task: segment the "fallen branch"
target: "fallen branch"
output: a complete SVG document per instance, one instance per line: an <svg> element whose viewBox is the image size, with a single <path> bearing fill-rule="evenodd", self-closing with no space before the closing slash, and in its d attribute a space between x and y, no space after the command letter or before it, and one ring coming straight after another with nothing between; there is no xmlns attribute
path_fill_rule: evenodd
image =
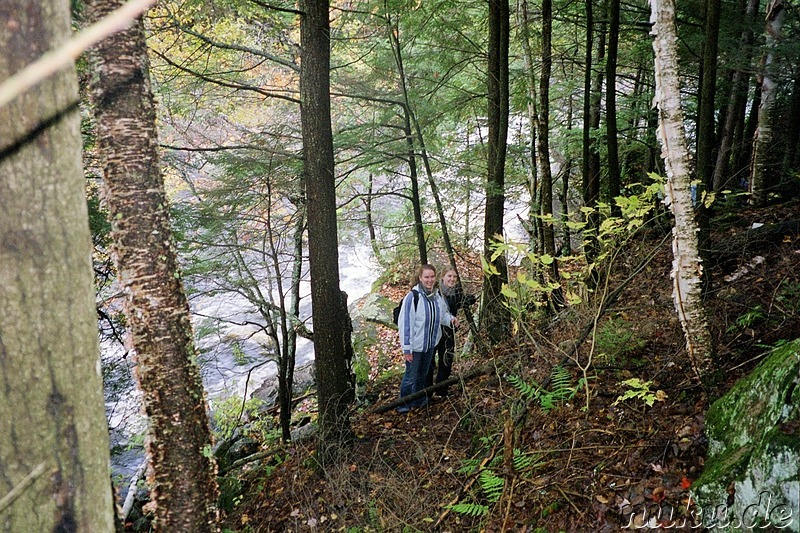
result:
<svg viewBox="0 0 800 533"><path fill-rule="evenodd" d="M233 470L255 461L271 456L278 452L281 446L278 446L265 450L260 451L235 461L226 467L219 469L218 475L221 476Z"/></svg>
<svg viewBox="0 0 800 533"><path fill-rule="evenodd" d="M474 368L462 375L453 377L411 394L382 405L375 407L367 412L367 414L379 414L394 408L402 406L409 402L433 392L464 382L489 373L496 368L494 364L488 364L483 366Z"/></svg>
<svg viewBox="0 0 800 533"><path fill-rule="evenodd" d="M126 520L132 509L135 501L136 487L137 484L144 472L148 463L146 458L137 469L131 479L124 503L120 512L120 518L123 523Z"/></svg>

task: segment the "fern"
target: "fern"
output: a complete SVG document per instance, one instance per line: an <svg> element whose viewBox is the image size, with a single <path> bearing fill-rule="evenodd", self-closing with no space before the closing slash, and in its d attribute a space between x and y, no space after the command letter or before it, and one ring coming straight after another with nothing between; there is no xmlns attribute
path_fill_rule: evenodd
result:
<svg viewBox="0 0 800 533"><path fill-rule="evenodd" d="M512 375L507 377L507 380L519 391L521 396L527 399L538 399L541 393L539 385L534 382L531 386L519 377L520 376Z"/></svg>
<svg viewBox="0 0 800 533"><path fill-rule="evenodd" d="M562 365L555 365L551 372L551 382L552 384L550 393L553 397L554 401L561 401L566 400L574 396L576 389L572 383L572 376Z"/></svg>
<svg viewBox="0 0 800 533"><path fill-rule="evenodd" d="M526 399L538 401L543 411L547 413L556 407L558 403L570 400L574 397L581 384L575 385L573 383L571 374L562 365L557 365L552 369L550 378L551 382L551 391L546 390L534 382L531 386L518 376L508 376L508 381L519 391L521 396Z"/></svg>
<svg viewBox="0 0 800 533"><path fill-rule="evenodd" d="M489 510L488 506L472 503L460 503L447 506L447 508L459 514L475 517L483 516L487 514Z"/></svg>
<svg viewBox="0 0 800 533"><path fill-rule="evenodd" d="M488 469L481 472L479 480L480 480L481 488L490 503L496 503L500 498L502 494L505 482L503 478L498 476L491 470Z"/></svg>
<svg viewBox="0 0 800 533"><path fill-rule="evenodd" d="M530 468L531 468L537 464L537 456L522 452L520 449L516 448L514 449L513 464L514 470L517 472L521 472Z"/></svg>
<svg viewBox="0 0 800 533"><path fill-rule="evenodd" d="M480 459L476 459L462 459L462 466L456 471L460 474L473 475L471 474L475 473L480 465L481 461Z"/></svg>

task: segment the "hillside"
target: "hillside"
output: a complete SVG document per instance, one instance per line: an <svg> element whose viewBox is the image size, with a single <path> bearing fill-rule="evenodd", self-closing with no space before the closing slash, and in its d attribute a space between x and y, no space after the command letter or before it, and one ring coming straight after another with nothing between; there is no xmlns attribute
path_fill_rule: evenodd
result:
<svg viewBox="0 0 800 533"><path fill-rule="evenodd" d="M573 311L552 322L548 330L518 329L514 339L493 349L488 359L474 355L456 360L455 371L461 374L492 361L491 370L468 382L445 398L436 397L427 409L405 415L375 409L398 396L400 353L389 341L384 355L390 363L367 387L364 404L351 417L356 440L340 460L318 465L311 443L282 448L266 463L252 462L241 471L241 495L224 518L228 531L613 531L641 523L644 509L661 509L663 525L693 525L689 490L702 470L705 456L704 413L709 403L725 391L783 339L800 337L800 281L797 266L800 247L795 221L797 202L759 211L746 210L716 220L711 242L724 244L716 249L707 306L718 347L718 386L706 396L695 381L683 347L683 335L676 319L671 294L671 240L666 233L652 230L626 252L609 282L609 291L624 286L614 304L597 320L597 330L578 346L576 357L568 357L570 345L594 319L591 310ZM757 236L746 231L754 224L765 224ZM386 286L383 290L394 298L399 288ZM766 230L780 227L773 236Z"/></svg>

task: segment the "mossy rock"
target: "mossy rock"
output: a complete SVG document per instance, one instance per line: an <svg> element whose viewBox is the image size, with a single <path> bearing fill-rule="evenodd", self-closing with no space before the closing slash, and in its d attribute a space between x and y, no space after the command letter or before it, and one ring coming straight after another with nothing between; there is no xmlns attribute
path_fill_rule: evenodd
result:
<svg viewBox="0 0 800 533"><path fill-rule="evenodd" d="M695 483L692 488L704 526L720 531L765 530L800 531L800 340L796 340L777 349L764 361L709 408L706 418L706 432L709 439L709 450L702 476Z"/></svg>
<svg viewBox="0 0 800 533"><path fill-rule="evenodd" d="M370 293L353 303L349 310L353 329L352 334L352 340L354 351L353 367L359 389L364 387L369 378L370 368L369 358L366 352L369 347L381 344L380 332L381 326L396 328L392 321L392 310L396 304L380 294Z"/></svg>

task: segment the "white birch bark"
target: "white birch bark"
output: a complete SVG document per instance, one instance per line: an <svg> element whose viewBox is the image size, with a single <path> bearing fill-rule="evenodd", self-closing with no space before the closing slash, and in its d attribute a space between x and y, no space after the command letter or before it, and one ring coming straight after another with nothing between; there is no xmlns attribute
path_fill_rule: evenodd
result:
<svg viewBox="0 0 800 533"><path fill-rule="evenodd" d="M677 32L675 25L675 0L651 0L655 58L655 76L656 84L655 99L659 112L659 126L658 131L667 177L664 203L670 208L675 220L673 231L673 296L678 316L685 334L687 351L695 372L702 383L711 369L713 347L702 300L702 264L698 247L698 226L695 216L691 195L691 182L689 152L685 134L683 114L680 104L680 86L678 74Z"/></svg>
<svg viewBox="0 0 800 533"><path fill-rule="evenodd" d="M774 148L773 133L773 117L776 100L777 84L772 75L772 66L775 60L775 51L781 36L781 32L786 10L783 0L770 0L766 14L766 53L762 62L761 99L758 114L758 125L754 141L753 161L750 180L751 203L756 206L763 206L767 199L767 189L769 172L774 171L774 164L778 159L775 154L771 153Z"/></svg>

